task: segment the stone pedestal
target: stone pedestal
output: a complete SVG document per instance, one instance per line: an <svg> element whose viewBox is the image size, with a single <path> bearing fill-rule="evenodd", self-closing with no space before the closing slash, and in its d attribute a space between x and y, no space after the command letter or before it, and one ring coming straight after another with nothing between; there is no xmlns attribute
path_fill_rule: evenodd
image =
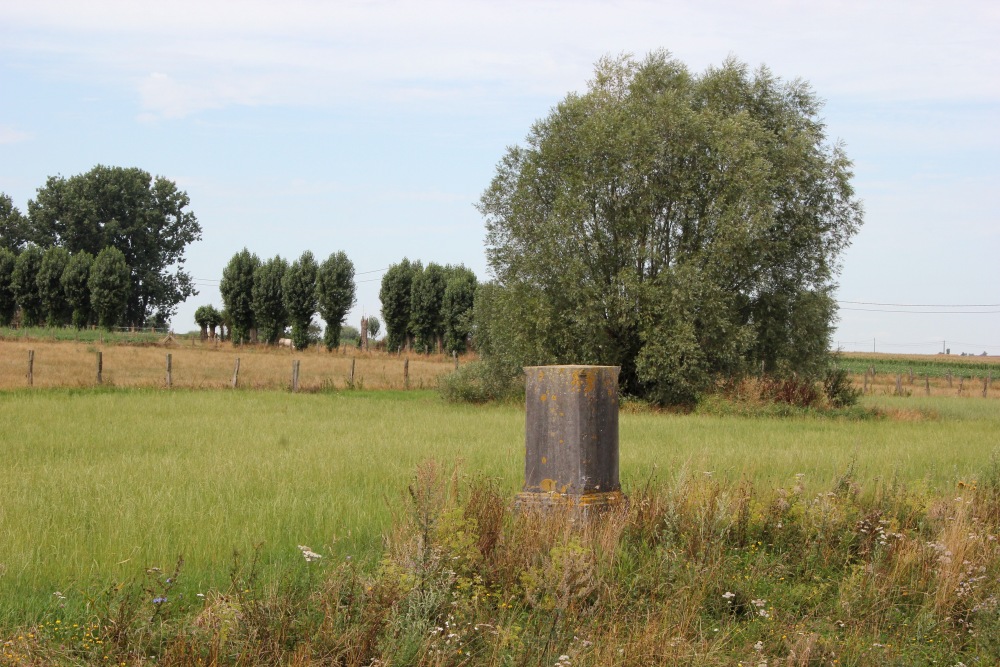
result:
<svg viewBox="0 0 1000 667"><path fill-rule="evenodd" d="M544 505L566 505L598 508L618 505L624 501L619 482L618 401L618 366L568 366L526 367L526 440L525 483L517 501L523 506Z"/></svg>

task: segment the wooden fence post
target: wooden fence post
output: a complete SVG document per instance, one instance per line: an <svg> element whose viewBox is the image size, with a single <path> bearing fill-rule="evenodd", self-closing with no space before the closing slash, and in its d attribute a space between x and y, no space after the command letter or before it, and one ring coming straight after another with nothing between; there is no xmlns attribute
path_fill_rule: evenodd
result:
<svg viewBox="0 0 1000 667"><path fill-rule="evenodd" d="M895 395L899 396L902 395L902 374L897 374L895 390Z"/></svg>
<svg viewBox="0 0 1000 667"><path fill-rule="evenodd" d="M237 388L238 384L238 380L240 367L240 359L238 356L235 360L235 364L231 382L231 385L233 389Z"/></svg>
<svg viewBox="0 0 1000 667"><path fill-rule="evenodd" d="M913 386L914 380L914 374L912 368L908 368L909 378L909 384Z"/></svg>
<svg viewBox="0 0 1000 667"><path fill-rule="evenodd" d="M863 394L868 394L869 376L868 369L866 368L865 370L864 377Z"/></svg>
<svg viewBox="0 0 1000 667"><path fill-rule="evenodd" d="M172 387L172 354L168 353L166 355L166 386L168 389Z"/></svg>
<svg viewBox="0 0 1000 667"><path fill-rule="evenodd" d="M96 356L96 381L98 385L102 384L103 380L103 355L102 351L97 351Z"/></svg>
<svg viewBox="0 0 1000 667"><path fill-rule="evenodd" d="M404 361L403 369L404 383L404 389L409 389L409 361L407 357Z"/></svg>
<svg viewBox="0 0 1000 667"><path fill-rule="evenodd" d="M952 388L952 373L950 369L947 374L947 380L949 389L950 388Z"/></svg>
<svg viewBox="0 0 1000 667"><path fill-rule="evenodd" d="M983 379L983 384L982 395L984 398L987 397L988 389L988 380L985 376Z"/></svg>
<svg viewBox="0 0 1000 667"><path fill-rule="evenodd" d="M349 379L349 385L352 389L354 387L355 379L356 358L352 357L351 364Z"/></svg>
<svg viewBox="0 0 1000 667"><path fill-rule="evenodd" d="M928 397L930 394L929 374L925 374L925 392Z"/></svg>
<svg viewBox="0 0 1000 667"><path fill-rule="evenodd" d="M964 387L964 376L960 376L959 379L959 387L958 392L960 395L963 391Z"/></svg>
<svg viewBox="0 0 1000 667"><path fill-rule="evenodd" d="M33 374L34 354L34 350L28 350L28 363L27 378L28 386L33 386Z"/></svg>
<svg viewBox="0 0 1000 667"><path fill-rule="evenodd" d="M293 360L292 369L292 391L297 392L299 388L299 360Z"/></svg>

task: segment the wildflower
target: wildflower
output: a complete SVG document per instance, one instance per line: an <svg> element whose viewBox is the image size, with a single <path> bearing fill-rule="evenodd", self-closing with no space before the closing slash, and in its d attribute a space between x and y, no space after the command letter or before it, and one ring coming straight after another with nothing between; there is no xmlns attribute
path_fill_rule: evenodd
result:
<svg viewBox="0 0 1000 667"><path fill-rule="evenodd" d="M152 600L153 604L161 604L167 601L167 597L165 596L161 596L157 597Z"/></svg>
<svg viewBox="0 0 1000 667"><path fill-rule="evenodd" d="M763 647L763 642L759 639L753 646L754 650L758 651L762 651Z"/></svg>
<svg viewBox="0 0 1000 667"><path fill-rule="evenodd" d="M307 563L312 562L323 557L319 554L314 552L307 546L302 545L298 545L298 547L301 552Z"/></svg>

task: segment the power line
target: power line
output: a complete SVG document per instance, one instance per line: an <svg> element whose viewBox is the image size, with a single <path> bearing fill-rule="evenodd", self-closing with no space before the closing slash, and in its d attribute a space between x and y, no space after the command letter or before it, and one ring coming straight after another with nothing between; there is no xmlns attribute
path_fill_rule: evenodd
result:
<svg viewBox="0 0 1000 667"><path fill-rule="evenodd" d="M842 303L858 305L890 306L895 307L921 308L930 307L957 308L973 308L1000 307L1000 303L988 304L913 304L891 303L867 302L841 300L837 300L837 303Z"/></svg>
<svg viewBox="0 0 1000 667"><path fill-rule="evenodd" d="M841 311L865 312L878 313L900 314L939 315L963 315L1000 314L1000 310L992 311L919 311L901 310L879 309L841 308L840 308Z"/></svg>

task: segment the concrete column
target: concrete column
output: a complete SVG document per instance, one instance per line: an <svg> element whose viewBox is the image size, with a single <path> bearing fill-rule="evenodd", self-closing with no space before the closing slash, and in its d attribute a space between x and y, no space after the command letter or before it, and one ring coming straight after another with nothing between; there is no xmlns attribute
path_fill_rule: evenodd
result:
<svg viewBox="0 0 1000 667"><path fill-rule="evenodd" d="M619 479L618 405L618 366L527 366L526 371L526 438L525 483L518 500L523 505L541 505L562 504L599 507L617 505L623 501Z"/></svg>

